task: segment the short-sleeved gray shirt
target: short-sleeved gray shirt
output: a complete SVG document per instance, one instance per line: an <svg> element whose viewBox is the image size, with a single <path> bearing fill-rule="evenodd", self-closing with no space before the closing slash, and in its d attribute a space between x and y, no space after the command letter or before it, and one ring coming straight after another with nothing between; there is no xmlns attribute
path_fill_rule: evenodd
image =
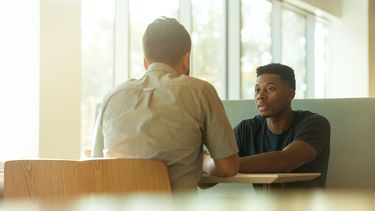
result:
<svg viewBox="0 0 375 211"><path fill-rule="evenodd" d="M201 177L202 171L202 146L205 145L214 159L220 159L236 154L238 150L234 135L222 104L214 88L205 81L184 75L178 75L170 66L160 63L152 63L141 79L127 81L114 89L106 96L100 110L95 129L93 152L93 157L107 157L138 158L164 160L169 168L172 184L174 190L195 189Z"/></svg>

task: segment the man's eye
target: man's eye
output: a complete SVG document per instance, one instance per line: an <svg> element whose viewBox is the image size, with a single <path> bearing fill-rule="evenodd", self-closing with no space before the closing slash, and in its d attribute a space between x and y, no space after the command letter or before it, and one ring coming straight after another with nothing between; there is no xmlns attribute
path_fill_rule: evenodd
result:
<svg viewBox="0 0 375 211"><path fill-rule="evenodd" d="M261 89L259 88L255 88L255 93L260 93Z"/></svg>
<svg viewBox="0 0 375 211"><path fill-rule="evenodd" d="M271 92L275 91L275 87L267 87L267 91L268 93Z"/></svg>

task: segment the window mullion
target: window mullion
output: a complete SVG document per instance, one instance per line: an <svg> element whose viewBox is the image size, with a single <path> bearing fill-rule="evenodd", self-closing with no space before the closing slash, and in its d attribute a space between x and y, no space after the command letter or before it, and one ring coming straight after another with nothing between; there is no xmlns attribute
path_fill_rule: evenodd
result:
<svg viewBox="0 0 375 211"><path fill-rule="evenodd" d="M116 0L115 8L114 37L114 71L113 78L114 85L118 84L129 79L130 74L129 63L130 58L129 38L129 32L130 34L129 25L130 27L129 20L129 0Z"/></svg>
<svg viewBox="0 0 375 211"><path fill-rule="evenodd" d="M227 22L227 32L226 36L227 36L226 54L227 62L226 66L227 82L226 90L227 95L227 99L240 99L241 75L240 73L241 69L241 64L240 60L241 56L241 44L240 40L241 24L241 0L227 0L226 4L227 6L227 12L226 16Z"/></svg>
<svg viewBox="0 0 375 211"><path fill-rule="evenodd" d="M281 19L282 21L281 12L282 14L281 2L278 0L272 0L272 19L271 24L272 44L272 61L275 62L281 62L282 60L282 33L281 26L282 24Z"/></svg>
<svg viewBox="0 0 375 211"><path fill-rule="evenodd" d="M228 0L222 0L224 3L223 11L224 17L222 20L222 25L225 27L222 27L222 32L220 33L224 34L224 36L220 43L221 43L221 48L220 52L223 52L219 55L223 58L219 59L223 62L219 65L222 71L220 71L220 80L223 85L222 92L224 93L221 93L224 99L228 99L228 74L229 76L228 69L228 38L227 40L228 34L228 29L227 31L228 23L228 9L227 11Z"/></svg>
<svg viewBox="0 0 375 211"><path fill-rule="evenodd" d="M192 32L192 7L191 0L180 0L179 11L179 19L181 22L190 33Z"/></svg>
<svg viewBox="0 0 375 211"><path fill-rule="evenodd" d="M307 18L306 39L306 58L305 56L306 62L306 76L307 90L306 94L307 98L314 98L315 96L315 60L314 43L315 38L314 33L315 29L315 18L312 14L307 14Z"/></svg>

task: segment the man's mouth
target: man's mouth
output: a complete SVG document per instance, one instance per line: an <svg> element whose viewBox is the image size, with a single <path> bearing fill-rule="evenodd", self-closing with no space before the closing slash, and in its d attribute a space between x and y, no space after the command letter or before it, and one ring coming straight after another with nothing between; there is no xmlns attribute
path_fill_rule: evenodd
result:
<svg viewBox="0 0 375 211"><path fill-rule="evenodd" d="M259 103L258 105L257 103L257 107L260 112L264 111L269 107L267 105L263 103Z"/></svg>

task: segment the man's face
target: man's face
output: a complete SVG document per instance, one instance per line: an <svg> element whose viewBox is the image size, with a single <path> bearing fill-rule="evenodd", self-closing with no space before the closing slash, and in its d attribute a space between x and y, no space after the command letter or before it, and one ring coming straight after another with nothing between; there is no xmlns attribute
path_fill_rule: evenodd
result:
<svg viewBox="0 0 375 211"><path fill-rule="evenodd" d="M260 115L266 117L273 117L283 113L290 108L290 103L294 96L294 90L290 88L290 87L286 82L282 80L280 76L276 74L261 74L257 79L255 87L255 92L254 96L256 101L256 105Z"/></svg>

